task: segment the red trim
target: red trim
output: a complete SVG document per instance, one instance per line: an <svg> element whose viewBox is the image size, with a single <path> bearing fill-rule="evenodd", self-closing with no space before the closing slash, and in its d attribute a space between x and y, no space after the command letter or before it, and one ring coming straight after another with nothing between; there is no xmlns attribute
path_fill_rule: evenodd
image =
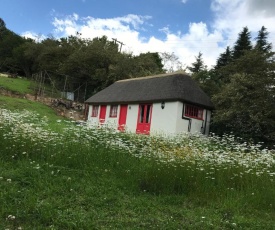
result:
<svg viewBox="0 0 275 230"><path fill-rule="evenodd" d="M199 120L203 120L203 111L204 109L200 107L192 105L186 104L185 103L184 110L184 116L187 117L194 118Z"/></svg>
<svg viewBox="0 0 275 230"><path fill-rule="evenodd" d="M123 131L121 132L125 131L125 128L127 116L128 105L127 104L125 105L120 105L120 112L118 124L118 130Z"/></svg>
<svg viewBox="0 0 275 230"><path fill-rule="evenodd" d="M149 135L150 133L150 128L151 124L152 114L153 105L151 104L140 104L139 107L139 109L137 121L136 133L141 134L145 134ZM148 113L148 109L150 113L149 115Z"/></svg>
<svg viewBox="0 0 275 230"><path fill-rule="evenodd" d="M100 108L99 121L101 124L105 122L106 112L106 107L108 106L104 105L101 105Z"/></svg>

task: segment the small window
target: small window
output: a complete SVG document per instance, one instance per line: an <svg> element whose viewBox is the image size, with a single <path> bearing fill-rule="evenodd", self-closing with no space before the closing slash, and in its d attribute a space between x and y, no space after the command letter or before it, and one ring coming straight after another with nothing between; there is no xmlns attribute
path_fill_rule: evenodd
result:
<svg viewBox="0 0 275 230"><path fill-rule="evenodd" d="M117 105L111 105L110 112L110 117L117 117L117 113L118 107Z"/></svg>
<svg viewBox="0 0 275 230"><path fill-rule="evenodd" d="M91 117L97 117L98 115L99 106L97 105L93 105L92 110Z"/></svg>
<svg viewBox="0 0 275 230"><path fill-rule="evenodd" d="M186 104L185 107L184 112L184 116L187 117L198 119L202 120L203 118L203 109L199 107L191 105Z"/></svg>

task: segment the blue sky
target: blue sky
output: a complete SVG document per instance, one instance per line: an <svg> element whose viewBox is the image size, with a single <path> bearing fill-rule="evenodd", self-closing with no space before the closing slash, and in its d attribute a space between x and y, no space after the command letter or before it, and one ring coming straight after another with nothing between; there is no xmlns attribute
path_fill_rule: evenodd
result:
<svg viewBox="0 0 275 230"><path fill-rule="evenodd" d="M264 25L270 33L270 42L275 43L275 0L269 0L47 0L43 1L35 0L1 0L0 16L6 23L7 28L23 36L32 37L38 41L49 36L57 38L70 35L75 35L78 31L83 38L91 38L105 35L110 39L115 38L124 43L122 51L137 54L141 52L163 52L174 53L179 59L183 67L193 62L195 57L201 51L206 65L212 66L220 53L224 51L227 45L232 46L236 40L239 32L247 25L254 38L259 29Z"/></svg>

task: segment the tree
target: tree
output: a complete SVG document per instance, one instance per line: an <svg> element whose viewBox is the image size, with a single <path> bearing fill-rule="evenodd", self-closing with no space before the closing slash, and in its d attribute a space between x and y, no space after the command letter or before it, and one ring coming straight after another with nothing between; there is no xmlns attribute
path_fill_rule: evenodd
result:
<svg viewBox="0 0 275 230"><path fill-rule="evenodd" d="M162 60L163 66L165 68L165 72L171 73L179 70L183 70L183 65L179 60L179 59L174 53L164 52L159 54Z"/></svg>
<svg viewBox="0 0 275 230"><path fill-rule="evenodd" d="M229 64L232 60L232 52L229 46L228 45L224 53L220 54L219 58L217 60L215 68L216 70Z"/></svg>
<svg viewBox="0 0 275 230"><path fill-rule="evenodd" d="M13 50L24 43L25 42L24 38L23 38L18 35L7 29L6 28L0 40L0 70L3 71L17 72L21 70L20 69L17 64L19 64L14 60L13 55Z"/></svg>
<svg viewBox="0 0 275 230"><path fill-rule="evenodd" d="M213 127L216 133L232 132L236 135L244 138L247 140L251 138L256 141L263 141L267 144L275 144L275 87L275 71L274 54L271 53L267 54L257 50L250 50L252 51L247 51L237 60L231 63L227 66L232 72L229 83L223 85L219 93L212 98L216 108L213 119Z"/></svg>
<svg viewBox="0 0 275 230"><path fill-rule="evenodd" d="M3 34L6 29L6 26L4 21L1 17L0 19L0 40L2 38Z"/></svg>
<svg viewBox="0 0 275 230"><path fill-rule="evenodd" d="M190 66L186 68L194 74L195 73L199 73L201 71L206 69L206 65L205 67L204 62L202 58L202 54L203 53L199 52L198 56L194 57L196 58L195 62L192 63L191 66Z"/></svg>
<svg viewBox="0 0 275 230"><path fill-rule="evenodd" d="M132 73L132 76L135 77L140 77L164 73L163 67L162 60L159 54L158 53L154 53L149 52L145 53L142 53L135 57L134 56L135 63L135 67Z"/></svg>
<svg viewBox="0 0 275 230"><path fill-rule="evenodd" d="M236 59L237 59L243 55L245 51L253 49L252 48L251 39L251 35L247 27L244 27L242 31L239 34L239 36L234 46L233 51L233 58Z"/></svg>
<svg viewBox="0 0 275 230"><path fill-rule="evenodd" d="M269 33L268 33L266 28L263 25L262 27L258 33L258 36L256 38L256 43L255 48L261 50L263 52L270 52L272 49L272 44L270 43L268 43L267 38Z"/></svg>

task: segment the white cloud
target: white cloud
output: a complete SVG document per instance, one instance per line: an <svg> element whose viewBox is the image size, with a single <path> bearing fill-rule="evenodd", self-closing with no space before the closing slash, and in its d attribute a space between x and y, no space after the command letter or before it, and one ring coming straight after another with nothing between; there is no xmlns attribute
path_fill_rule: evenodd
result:
<svg viewBox="0 0 275 230"><path fill-rule="evenodd" d="M46 37L45 35L34 33L36 32L28 31L27 31L23 33L22 32L21 36L26 38L30 38L38 42L39 42L45 39Z"/></svg>
<svg viewBox="0 0 275 230"><path fill-rule="evenodd" d="M88 17L84 18L79 18L79 16L75 14L62 19L55 18L52 24L56 27L55 32L60 36L75 35L78 31L83 38L89 38L100 37L105 35L110 39L115 38L124 43L123 50L125 52L131 52L136 55L142 52L166 52L173 53L180 58L180 61L184 64L188 65L194 61L194 57L201 51L204 54L205 62L208 66L214 65L217 52L221 52L221 50L216 43L222 41L222 36L217 30L212 33L209 32L206 24L201 22L199 23L190 23L189 28L189 32L186 34L181 34L181 32L174 34L170 32L168 27L165 27L159 30L164 33L167 39L163 40L159 39L154 36L144 39L139 32L146 29L142 26L150 26L148 22L151 17L148 16L130 15L123 17L105 19Z"/></svg>
<svg viewBox="0 0 275 230"><path fill-rule="evenodd" d="M211 8L214 18L211 24L207 24L204 22L190 22L188 31L184 33L181 31L171 32L169 26L158 29L165 35L165 39L160 39L154 35L144 38L142 34L148 27L151 28L150 21L151 17L130 14L123 17L109 18L96 18L90 17L82 18L75 14L65 17L55 17L53 23L55 29L56 37L75 35L78 31L83 38L89 38L100 37L105 35L110 39L115 38L124 43L121 51L137 54L141 52L166 52L173 53L177 56L183 64L190 65L195 59L199 52L202 52L204 63L210 67L214 65L219 54L224 51L227 45L233 46L240 32L244 26L247 26L252 33L252 39L256 36L258 32L263 25L267 28L270 33L270 37L274 39L275 35L275 16L274 12L275 4L273 0L262 0L260 5L257 0L212 0L211 4ZM183 4L188 1L182 0Z"/></svg>
<svg viewBox="0 0 275 230"><path fill-rule="evenodd" d="M238 33L243 29L246 25L251 32L253 37L255 37L262 26L266 27L270 33L270 37L274 38L275 34L275 13L275 0L260 0L262 1L254 0L213 0L211 7L215 14L215 22L213 23L213 27L222 32L228 40L228 44L231 45L236 41Z"/></svg>

